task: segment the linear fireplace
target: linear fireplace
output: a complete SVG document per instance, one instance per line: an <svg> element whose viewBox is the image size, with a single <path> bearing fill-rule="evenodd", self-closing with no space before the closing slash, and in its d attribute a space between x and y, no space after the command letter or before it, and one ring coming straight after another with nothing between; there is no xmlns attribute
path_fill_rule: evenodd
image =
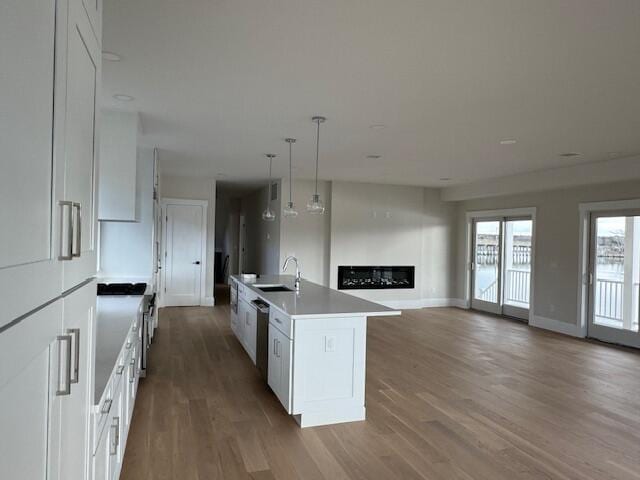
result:
<svg viewBox="0 0 640 480"><path fill-rule="evenodd" d="M415 266L338 266L338 289L342 290L355 289L411 289L415 287Z"/></svg>

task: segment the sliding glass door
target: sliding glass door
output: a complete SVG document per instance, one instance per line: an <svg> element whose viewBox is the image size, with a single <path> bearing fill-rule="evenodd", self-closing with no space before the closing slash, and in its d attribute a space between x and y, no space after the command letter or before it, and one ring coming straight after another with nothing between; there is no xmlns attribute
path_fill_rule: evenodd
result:
<svg viewBox="0 0 640 480"><path fill-rule="evenodd" d="M640 290L640 211L627 212L593 213L591 219L591 233L589 281L590 291L588 336L600 340L640 348L639 320L640 316L639 302Z"/></svg>
<svg viewBox="0 0 640 480"><path fill-rule="evenodd" d="M477 219L473 221L472 308L528 320L531 286L531 269L533 242L533 223L531 218L500 217Z"/></svg>
<svg viewBox="0 0 640 480"><path fill-rule="evenodd" d="M473 264L472 308L498 314L501 313L500 291L501 287L501 279L502 223L502 219L484 219L474 221L473 236Z"/></svg>

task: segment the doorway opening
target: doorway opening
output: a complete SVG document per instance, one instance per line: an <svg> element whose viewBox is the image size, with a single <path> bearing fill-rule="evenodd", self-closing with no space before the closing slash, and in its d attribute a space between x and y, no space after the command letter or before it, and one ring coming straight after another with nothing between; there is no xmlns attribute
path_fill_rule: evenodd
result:
<svg viewBox="0 0 640 480"><path fill-rule="evenodd" d="M505 215L498 212L492 212L488 214L477 214L470 217L471 236L470 247L470 306L474 309L529 321L532 301L534 244L534 214Z"/></svg>

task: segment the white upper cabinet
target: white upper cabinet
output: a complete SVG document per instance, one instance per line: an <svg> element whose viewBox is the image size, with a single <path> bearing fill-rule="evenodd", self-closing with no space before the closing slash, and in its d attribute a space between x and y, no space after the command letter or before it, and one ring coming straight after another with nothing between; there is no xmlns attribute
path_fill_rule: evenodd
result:
<svg viewBox="0 0 640 480"><path fill-rule="evenodd" d="M56 22L55 2L35 0L1 0L0 5L0 62L3 66L0 81L2 92L2 107L0 113L0 206L0 327L60 294L61 267L57 259L57 219L59 208L54 200L60 184L54 173L59 161L57 150L54 156L54 118L64 118L63 111L56 102L54 113L54 64L55 60L54 41Z"/></svg>
<svg viewBox="0 0 640 480"><path fill-rule="evenodd" d="M107 110L102 110L101 115L100 157L99 220L132 221L137 221L136 202L136 167L139 123L138 113Z"/></svg>
<svg viewBox="0 0 640 480"><path fill-rule="evenodd" d="M67 260L63 262L64 274L64 291L96 274L97 250L97 134L98 129L96 109L101 71L101 52L83 8L79 2L72 0L69 5L69 18L67 48L66 79L66 99L64 191L61 197L63 217L61 224L62 234L61 256Z"/></svg>
<svg viewBox="0 0 640 480"><path fill-rule="evenodd" d="M81 2L82 6L86 13L90 21L92 28L97 39L101 44L102 32L102 14L103 0L72 0L70 1Z"/></svg>

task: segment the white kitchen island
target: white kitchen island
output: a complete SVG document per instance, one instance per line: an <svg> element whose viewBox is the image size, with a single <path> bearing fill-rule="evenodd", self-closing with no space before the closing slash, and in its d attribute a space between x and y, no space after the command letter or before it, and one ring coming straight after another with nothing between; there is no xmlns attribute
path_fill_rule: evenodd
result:
<svg viewBox="0 0 640 480"><path fill-rule="evenodd" d="M302 279L299 293L295 292L293 275L264 275L251 282L235 275L231 277L232 289L237 288L237 305L232 298L231 327L252 360L256 364L257 341L257 311L251 302L259 298L269 305L268 347L268 384L287 411L301 427L315 426L362 420L366 419L365 394L366 347L367 317L397 315L401 312ZM292 291L263 291L261 287L284 286Z"/></svg>

